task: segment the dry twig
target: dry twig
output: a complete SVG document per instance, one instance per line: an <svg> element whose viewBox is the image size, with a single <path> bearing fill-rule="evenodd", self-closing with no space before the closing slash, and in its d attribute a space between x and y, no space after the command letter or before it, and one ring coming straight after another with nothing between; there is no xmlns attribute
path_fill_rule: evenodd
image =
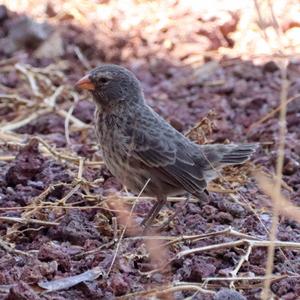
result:
<svg viewBox="0 0 300 300"><path fill-rule="evenodd" d="M4 216L0 216L0 221L15 223L19 223L24 225L33 224L41 225L46 226L57 226L60 224L56 222L54 222L46 221L34 219L27 218L9 217Z"/></svg>
<svg viewBox="0 0 300 300"><path fill-rule="evenodd" d="M274 241L258 240L240 239L240 240L223 243L215 244L196 248L184 250L177 253L175 257L170 260L160 267L158 268L142 274L147 275L151 275L156 272L164 270L169 264L176 260L195 253L198 253L206 251L212 251L220 249L231 248L239 246L246 245L251 246L251 248L258 247L268 247L272 244L274 244L274 247L279 247L300 249L300 243L280 241Z"/></svg>
<svg viewBox="0 0 300 300"><path fill-rule="evenodd" d="M286 135L286 106L289 83L287 76L287 65L288 61L286 59L283 63L281 70L281 78L282 82L281 93L280 97L281 105L279 121L280 132L279 133L279 142L278 155L276 167L276 180L274 188L276 196L278 195L274 200L273 204L272 227L271 225L270 237L271 243L268 248L268 255L266 271L266 275L267 277L262 294L262 299L267 300L269 297L270 279L267 279L271 276L273 268L274 258L275 245L276 233L279 221L279 209L280 203L279 201L281 192L282 172L284 160L285 137Z"/></svg>

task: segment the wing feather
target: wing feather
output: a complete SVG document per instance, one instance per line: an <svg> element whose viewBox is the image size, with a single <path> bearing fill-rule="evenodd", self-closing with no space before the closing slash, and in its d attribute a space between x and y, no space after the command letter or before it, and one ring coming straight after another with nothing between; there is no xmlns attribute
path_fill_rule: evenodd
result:
<svg viewBox="0 0 300 300"><path fill-rule="evenodd" d="M138 160L148 167L157 169L162 171L163 174L169 176L171 180L179 183L182 187L184 189L193 194L197 194L205 189L206 185L201 168L197 168L194 158L189 152L190 142L186 138L179 133L159 116L157 114L150 110L145 119L145 115L140 119L134 121L140 126L131 130L132 145L134 145L127 155L131 156L133 160ZM152 130L154 126L157 130Z"/></svg>

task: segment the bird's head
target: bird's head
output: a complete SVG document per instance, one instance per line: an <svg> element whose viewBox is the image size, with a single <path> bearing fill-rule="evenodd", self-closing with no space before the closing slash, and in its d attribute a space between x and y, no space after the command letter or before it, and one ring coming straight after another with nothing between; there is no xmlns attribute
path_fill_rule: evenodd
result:
<svg viewBox="0 0 300 300"><path fill-rule="evenodd" d="M139 81L132 72L123 67L115 65L108 64L106 65L102 65L92 70L75 84L75 87L82 89L89 90L93 96L97 106L100 106L104 110L113 110L123 106L129 105L131 106L144 101L142 90Z"/></svg>

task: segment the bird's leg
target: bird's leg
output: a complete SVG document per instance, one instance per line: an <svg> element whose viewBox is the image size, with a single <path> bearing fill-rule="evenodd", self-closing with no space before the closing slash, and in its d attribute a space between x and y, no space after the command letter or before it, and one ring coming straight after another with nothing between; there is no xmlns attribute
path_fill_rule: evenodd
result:
<svg viewBox="0 0 300 300"><path fill-rule="evenodd" d="M159 229L160 230L162 230L166 228L170 223L178 214L180 212L181 212L188 202L190 200L191 196L190 194L187 194L185 201L180 205L176 208L175 212L171 215L171 217L167 218L169 219L165 221Z"/></svg>
<svg viewBox="0 0 300 300"><path fill-rule="evenodd" d="M148 227L149 228L153 221L156 217L160 211L162 207L163 207L167 200L167 197L158 197L156 202L153 206L148 214L141 223L144 227L146 231Z"/></svg>

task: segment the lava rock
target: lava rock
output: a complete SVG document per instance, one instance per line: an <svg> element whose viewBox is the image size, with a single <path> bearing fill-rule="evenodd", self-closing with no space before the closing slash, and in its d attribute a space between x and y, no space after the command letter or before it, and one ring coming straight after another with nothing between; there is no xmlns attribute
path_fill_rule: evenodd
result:
<svg viewBox="0 0 300 300"><path fill-rule="evenodd" d="M40 298L36 293L27 283L20 281L17 285L12 287L9 292L9 293L5 299L6 300L39 300Z"/></svg>
<svg viewBox="0 0 300 300"><path fill-rule="evenodd" d="M7 19L8 17L8 11L5 5L0 5L0 23L1 23Z"/></svg>
<svg viewBox="0 0 300 300"><path fill-rule="evenodd" d="M8 170L5 176L6 181L9 186L15 186L18 184L27 185L28 180L34 180L35 176L40 172L41 172L44 160L38 149L38 142L36 139L32 139L19 153L14 161L12 166Z"/></svg>
<svg viewBox="0 0 300 300"><path fill-rule="evenodd" d="M246 300L246 298L238 292L234 290L228 289L223 289L216 293L214 300Z"/></svg>
<svg viewBox="0 0 300 300"><path fill-rule="evenodd" d="M22 48L29 48L33 49L37 48L40 44L48 38L52 30L51 26L47 23L39 23L30 18L26 16L21 17L7 25L8 29L8 34L7 38L3 39L0 46L2 46L5 53L9 54L13 52Z"/></svg>

